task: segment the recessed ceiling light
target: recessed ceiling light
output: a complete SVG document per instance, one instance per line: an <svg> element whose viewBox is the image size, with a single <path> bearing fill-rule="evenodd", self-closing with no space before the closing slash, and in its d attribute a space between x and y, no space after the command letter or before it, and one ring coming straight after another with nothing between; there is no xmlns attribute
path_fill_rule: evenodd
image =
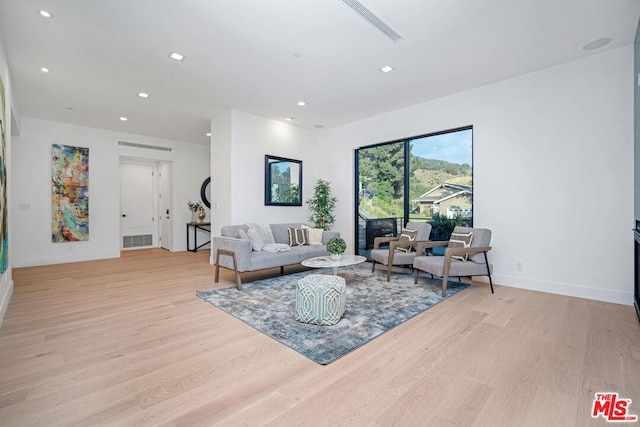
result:
<svg viewBox="0 0 640 427"><path fill-rule="evenodd" d="M381 68L380 69L381 72L386 73L387 73L394 70L394 68L388 65L386 65Z"/></svg>
<svg viewBox="0 0 640 427"><path fill-rule="evenodd" d="M306 104L306 102L302 101L297 102L297 105L300 106L305 106Z"/></svg>
<svg viewBox="0 0 640 427"><path fill-rule="evenodd" d="M293 121L294 118L292 117L288 117L284 120L291 121Z"/></svg>
<svg viewBox="0 0 640 427"><path fill-rule="evenodd" d="M172 52L169 56L170 58L178 61L182 61L184 58L184 56L178 53L174 52Z"/></svg>
<svg viewBox="0 0 640 427"><path fill-rule="evenodd" d="M149 96L150 95L144 92L140 92L138 95L139 97L144 98L148 98Z"/></svg>
<svg viewBox="0 0 640 427"><path fill-rule="evenodd" d="M49 73L51 71L48 68L44 67L43 68L42 66L41 71L45 73Z"/></svg>
<svg viewBox="0 0 640 427"><path fill-rule="evenodd" d="M40 10L39 12L41 16L48 18L51 18L52 16L53 15L49 12L45 10Z"/></svg>
<svg viewBox="0 0 640 427"><path fill-rule="evenodd" d="M313 126L315 127L313 128L319 128L317 129L323 128L326 126L322 124L317 124Z"/></svg>
<svg viewBox="0 0 640 427"><path fill-rule="evenodd" d="M209 133L208 131L206 134L207 137L210 137L211 135L210 131Z"/></svg>
<svg viewBox="0 0 640 427"><path fill-rule="evenodd" d="M597 39L590 42L586 44L581 48L586 51L598 49L605 46L611 42L613 38L609 37L604 37Z"/></svg>
<svg viewBox="0 0 640 427"><path fill-rule="evenodd" d="M126 121L124 122L128 121L128 118L123 116L123 117L118 118L122 121Z"/></svg>

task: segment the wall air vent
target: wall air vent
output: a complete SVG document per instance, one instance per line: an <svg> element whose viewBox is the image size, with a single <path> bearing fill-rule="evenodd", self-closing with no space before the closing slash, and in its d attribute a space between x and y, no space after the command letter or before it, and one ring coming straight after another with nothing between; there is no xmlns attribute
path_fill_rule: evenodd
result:
<svg viewBox="0 0 640 427"><path fill-rule="evenodd" d="M123 246L122 244L123 249L138 247L152 246L152 235L135 235L131 236L123 236Z"/></svg>
<svg viewBox="0 0 640 427"><path fill-rule="evenodd" d="M356 0L342 0L345 4L367 21L388 37L395 42L401 41L404 38L401 36L388 25L379 18L372 12L358 1Z"/></svg>
<svg viewBox="0 0 640 427"><path fill-rule="evenodd" d="M119 141L119 145L124 146L139 148L157 150L162 151L171 152L174 150L170 147L167 147L148 145L130 142L123 141Z"/></svg>

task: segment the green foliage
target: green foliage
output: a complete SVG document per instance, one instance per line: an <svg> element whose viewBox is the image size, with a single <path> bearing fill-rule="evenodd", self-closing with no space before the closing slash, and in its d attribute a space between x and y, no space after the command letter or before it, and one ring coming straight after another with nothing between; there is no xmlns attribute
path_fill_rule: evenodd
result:
<svg viewBox="0 0 640 427"><path fill-rule="evenodd" d="M437 213L433 214L431 223L432 225L432 231L433 239L431 240L444 241L449 240L451 234L456 226L463 224L458 217L450 219L445 216L444 216Z"/></svg>
<svg viewBox="0 0 640 427"><path fill-rule="evenodd" d="M359 166L360 177L364 184L364 189L379 198L387 200L403 198L404 169L404 142L400 142L368 148L360 151Z"/></svg>
<svg viewBox="0 0 640 427"><path fill-rule="evenodd" d="M316 228L321 228L325 230L330 230L330 227L335 223L335 217L333 214L336 204L337 198L332 195L329 181L318 179L314 188L314 195L305 202L307 204L311 213L309 220L314 224Z"/></svg>
<svg viewBox="0 0 640 427"><path fill-rule="evenodd" d="M404 197L404 142L381 145L359 150L358 164L361 195L359 210L374 217L403 217ZM458 164L440 160L423 158L411 154L409 158L409 196L411 201L440 184L444 182L472 187L472 167L467 164ZM410 216L418 215L419 206L416 202L410 205ZM429 213L422 214L428 217Z"/></svg>
<svg viewBox="0 0 640 427"><path fill-rule="evenodd" d="M346 243L342 238L338 237L333 237L328 240L326 247L327 247L327 251L332 254L341 254L345 252L346 248Z"/></svg>
<svg viewBox="0 0 640 427"><path fill-rule="evenodd" d="M291 170L288 166L282 173L277 164L273 164L271 168L272 202L279 203L299 203L299 186L295 184L291 183Z"/></svg>

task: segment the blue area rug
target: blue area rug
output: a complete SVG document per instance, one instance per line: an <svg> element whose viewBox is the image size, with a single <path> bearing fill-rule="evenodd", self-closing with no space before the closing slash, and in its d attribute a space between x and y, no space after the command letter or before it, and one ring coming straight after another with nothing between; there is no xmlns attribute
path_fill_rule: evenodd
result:
<svg viewBox="0 0 640 427"><path fill-rule="evenodd" d="M331 269L312 270L243 284L243 291L238 291L235 287L197 292L197 296L227 312L263 333L286 345L319 364L329 364L389 330L419 314L441 301L469 286L468 284L449 281L447 297L441 297L441 279L431 279L421 276L418 285L413 284L413 273L392 273L390 282L386 282L386 275L381 268L373 273L365 266L340 267L338 275L345 278L347 285L347 305L344 317L334 326L319 326L302 323L295 320L296 285L298 280L308 274L331 274Z"/></svg>

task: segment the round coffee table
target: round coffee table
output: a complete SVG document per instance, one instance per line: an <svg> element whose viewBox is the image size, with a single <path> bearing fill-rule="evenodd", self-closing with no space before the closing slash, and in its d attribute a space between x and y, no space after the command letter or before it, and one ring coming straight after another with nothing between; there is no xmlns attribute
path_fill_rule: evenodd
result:
<svg viewBox="0 0 640 427"><path fill-rule="evenodd" d="M341 259L337 260L333 260L328 256L323 256L310 258L301 262L302 265L307 267L316 268L324 268L331 267L333 271L333 275L337 275L337 271L338 267L340 267L358 264L366 261L366 257L362 256L354 255L343 255Z"/></svg>

